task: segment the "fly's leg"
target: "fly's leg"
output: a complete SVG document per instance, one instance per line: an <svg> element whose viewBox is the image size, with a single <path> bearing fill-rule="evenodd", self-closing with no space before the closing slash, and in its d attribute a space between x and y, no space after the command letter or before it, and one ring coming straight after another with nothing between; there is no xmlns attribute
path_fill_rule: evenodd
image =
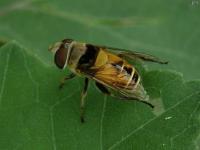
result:
<svg viewBox="0 0 200 150"><path fill-rule="evenodd" d="M84 117L85 109L85 98L87 94L87 91L89 83L89 79L87 78L85 78L83 91L82 91L81 95L80 108L80 119L83 124L85 121Z"/></svg>
<svg viewBox="0 0 200 150"><path fill-rule="evenodd" d="M97 82L95 83L98 89L104 94L111 96L111 94L109 90L103 85Z"/></svg>
<svg viewBox="0 0 200 150"><path fill-rule="evenodd" d="M121 99L125 99L125 98L121 96L117 96L110 92L107 87L100 83L97 82L95 83L97 87L103 94L113 97Z"/></svg>
<svg viewBox="0 0 200 150"><path fill-rule="evenodd" d="M62 78L60 82L59 89L62 89L65 84L66 81L75 77L76 75L73 73L69 74L70 75L63 77L65 78Z"/></svg>

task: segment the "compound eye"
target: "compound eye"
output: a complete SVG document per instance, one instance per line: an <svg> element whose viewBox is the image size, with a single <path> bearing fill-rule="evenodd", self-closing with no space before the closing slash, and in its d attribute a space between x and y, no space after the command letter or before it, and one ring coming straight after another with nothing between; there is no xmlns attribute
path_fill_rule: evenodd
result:
<svg viewBox="0 0 200 150"><path fill-rule="evenodd" d="M63 69L65 65L67 57L67 53L68 49L65 48L65 46L60 48L56 51L54 59L55 63L58 68Z"/></svg>

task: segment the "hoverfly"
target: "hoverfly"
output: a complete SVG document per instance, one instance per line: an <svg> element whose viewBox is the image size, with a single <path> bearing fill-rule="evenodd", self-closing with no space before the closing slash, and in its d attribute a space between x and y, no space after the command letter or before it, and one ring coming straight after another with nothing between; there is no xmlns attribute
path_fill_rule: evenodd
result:
<svg viewBox="0 0 200 150"><path fill-rule="evenodd" d="M138 72L134 66L130 64L127 60L130 59L134 60L139 59L146 61L156 62L162 64L167 64L167 62L153 56L137 52L104 46L100 46L86 43L82 43L71 39L65 39L60 42L55 43L54 45L49 47L49 50L54 53L54 60L57 67L61 69L69 68L72 73L65 77L59 86L61 87L64 85L65 81L73 78L77 75L85 78L83 90L81 94L80 115L81 122L84 122L85 100L85 95L86 97L89 81L90 80L94 80L97 87L101 92L107 95L115 97L119 99L128 100L136 100L146 104L153 108L154 106L148 100L148 96L145 91L141 82L141 78Z"/></svg>

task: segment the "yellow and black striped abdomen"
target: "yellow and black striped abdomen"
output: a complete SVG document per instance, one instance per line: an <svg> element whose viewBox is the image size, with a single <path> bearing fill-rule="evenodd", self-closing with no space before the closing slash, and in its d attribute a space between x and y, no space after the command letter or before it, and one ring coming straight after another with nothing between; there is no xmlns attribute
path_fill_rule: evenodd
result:
<svg viewBox="0 0 200 150"><path fill-rule="evenodd" d="M97 57L97 61L96 59L95 66L97 67L97 71L95 73L95 78L99 81L101 81L107 85L114 87L116 87L119 89L124 89L131 90L135 88L139 82L140 78L138 73L135 69L134 67L118 56L108 52L102 51L100 51L98 56Z"/></svg>
<svg viewBox="0 0 200 150"><path fill-rule="evenodd" d="M130 90L136 87L140 80L139 74L138 73L134 67L126 62L123 61L116 64L113 64L113 65L116 69L118 73L118 75L117 75L119 79L118 81L119 81L122 86L120 86L127 89L131 89Z"/></svg>

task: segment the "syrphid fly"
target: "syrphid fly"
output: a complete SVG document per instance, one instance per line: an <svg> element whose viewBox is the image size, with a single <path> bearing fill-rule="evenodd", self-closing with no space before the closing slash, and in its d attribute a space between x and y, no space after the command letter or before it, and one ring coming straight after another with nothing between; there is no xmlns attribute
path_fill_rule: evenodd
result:
<svg viewBox="0 0 200 150"><path fill-rule="evenodd" d="M116 97L117 99L130 100L136 100L145 104L153 108L154 106L150 102L147 94L143 87L141 82L141 78L139 73L133 65L128 62L128 60L135 60L139 59L145 61L149 61L158 63L163 64L167 64L167 62L163 61L156 57L138 52L105 46L101 46L85 43L80 42L70 39L65 39L56 43L48 49L55 54L54 59L56 66L61 69L65 69L67 67L72 73L64 78L63 82L59 85L62 87L65 81L73 78L76 76L81 76L85 79L84 83L84 87L81 95L80 112L80 116L81 122L84 122L85 101L85 97L87 92L89 81L92 80L94 81L98 89L103 93L110 96Z"/></svg>

